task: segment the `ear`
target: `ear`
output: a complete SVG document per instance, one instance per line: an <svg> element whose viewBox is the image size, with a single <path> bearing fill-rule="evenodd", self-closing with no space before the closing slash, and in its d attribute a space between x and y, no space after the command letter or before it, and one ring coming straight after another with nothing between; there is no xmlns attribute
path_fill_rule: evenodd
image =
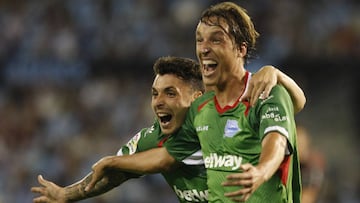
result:
<svg viewBox="0 0 360 203"><path fill-rule="evenodd" d="M238 51L237 49L238 53L238 56L242 57L242 58L246 56L247 52L247 44L244 42L243 41L239 47L238 45Z"/></svg>
<svg viewBox="0 0 360 203"><path fill-rule="evenodd" d="M200 91L195 91L192 95L192 101L193 101L197 98L201 96L202 96L203 93Z"/></svg>

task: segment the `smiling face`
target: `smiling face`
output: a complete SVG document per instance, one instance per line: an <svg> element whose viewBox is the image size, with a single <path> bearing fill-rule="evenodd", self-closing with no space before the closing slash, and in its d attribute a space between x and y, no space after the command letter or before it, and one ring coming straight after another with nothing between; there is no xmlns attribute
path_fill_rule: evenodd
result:
<svg viewBox="0 0 360 203"><path fill-rule="evenodd" d="M153 110L159 121L161 129L163 133L168 135L174 133L178 129L179 129L183 122L187 111L195 97L196 91L192 90L191 85L173 74L167 74L161 75L157 74L154 80L152 87L152 98L151 105Z"/></svg>
<svg viewBox="0 0 360 203"><path fill-rule="evenodd" d="M196 52L202 71L204 85L209 86L220 85L226 82L230 74L240 70L239 66L243 66L244 62L243 58L246 53L246 45L239 47L235 44L233 38L229 34L229 27L227 23L223 20L216 17L212 17L207 21L211 22L216 20L218 24L214 23L210 24L210 23L200 21L197 27L196 34Z"/></svg>

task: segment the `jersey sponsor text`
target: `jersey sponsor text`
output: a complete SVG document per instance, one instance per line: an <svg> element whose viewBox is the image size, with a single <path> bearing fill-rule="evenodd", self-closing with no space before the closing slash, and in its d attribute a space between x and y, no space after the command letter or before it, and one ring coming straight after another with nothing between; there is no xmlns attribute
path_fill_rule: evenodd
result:
<svg viewBox="0 0 360 203"><path fill-rule="evenodd" d="M177 196L181 199L183 199L187 201L188 202L203 202L207 200L208 194L208 190L203 191L199 191L195 189L185 190L181 190L176 187L176 185L173 185L173 188Z"/></svg>
<svg viewBox="0 0 360 203"><path fill-rule="evenodd" d="M242 160L242 157L233 155L225 155L223 156L216 153L210 153L210 155L205 157L204 161L205 163L205 167L208 168L231 167L231 170L236 170L240 168Z"/></svg>
<svg viewBox="0 0 360 203"><path fill-rule="evenodd" d="M207 125L205 126L200 126L196 127L196 131L198 132L203 131L208 131L209 126Z"/></svg>

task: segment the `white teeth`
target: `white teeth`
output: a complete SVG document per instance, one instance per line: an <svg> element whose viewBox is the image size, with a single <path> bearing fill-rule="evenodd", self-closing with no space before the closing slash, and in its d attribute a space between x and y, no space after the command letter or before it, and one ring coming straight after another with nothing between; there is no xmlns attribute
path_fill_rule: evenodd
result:
<svg viewBox="0 0 360 203"><path fill-rule="evenodd" d="M158 113L159 118L160 117L167 116L169 114L163 113Z"/></svg>
<svg viewBox="0 0 360 203"><path fill-rule="evenodd" d="M201 62L205 65L210 65L217 64L216 61L210 60L204 60Z"/></svg>

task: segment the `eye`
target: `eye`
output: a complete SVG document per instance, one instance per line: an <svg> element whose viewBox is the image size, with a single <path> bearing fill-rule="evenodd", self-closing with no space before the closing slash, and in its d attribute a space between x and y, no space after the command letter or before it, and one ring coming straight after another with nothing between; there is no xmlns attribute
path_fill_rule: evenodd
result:
<svg viewBox="0 0 360 203"><path fill-rule="evenodd" d="M218 37L216 37L211 40L213 44L220 44L222 40Z"/></svg>
<svg viewBox="0 0 360 203"><path fill-rule="evenodd" d="M171 97L176 97L177 93L173 88L170 88L165 91L167 96L173 98Z"/></svg>
<svg viewBox="0 0 360 203"><path fill-rule="evenodd" d="M196 37L196 42L199 43L203 42L203 39L199 37Z"/></svg>
<svg viewBox="0 0 360 203"><path fill-rule="evenodd" d="M170 97L175 97L176 95L176 93L172 91L168 91L170 92L167 92L167 95Z"/></svg>
<svg viewBox="0 0 360 203"><path fill-rule="evenodd" d="M151 92L152 97L154 97L158 96L158 92L153 90Z"/></svg>

